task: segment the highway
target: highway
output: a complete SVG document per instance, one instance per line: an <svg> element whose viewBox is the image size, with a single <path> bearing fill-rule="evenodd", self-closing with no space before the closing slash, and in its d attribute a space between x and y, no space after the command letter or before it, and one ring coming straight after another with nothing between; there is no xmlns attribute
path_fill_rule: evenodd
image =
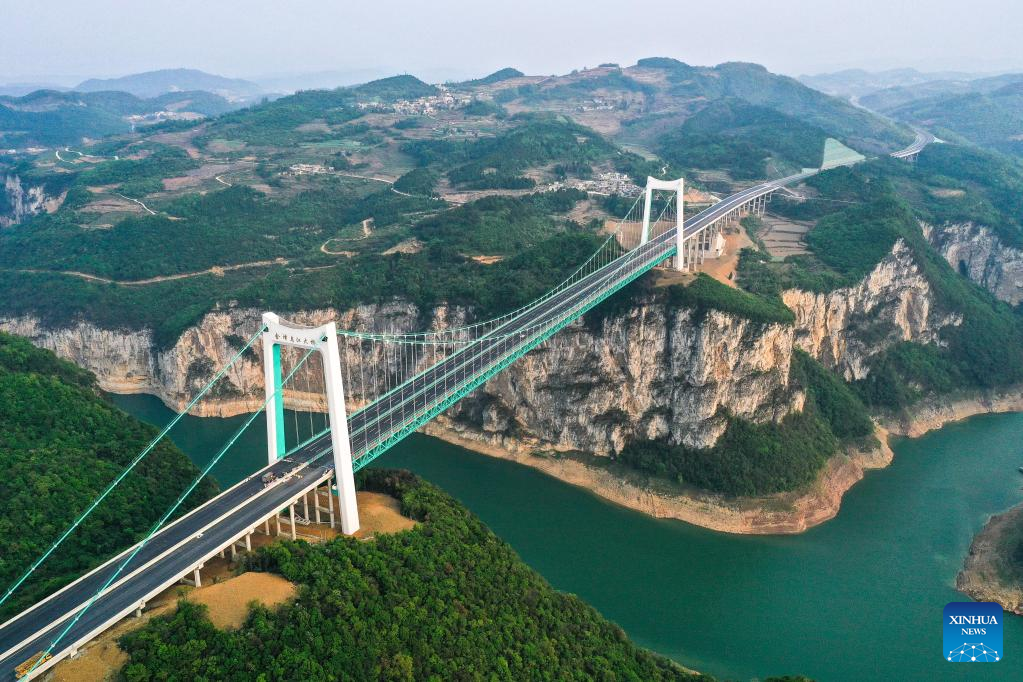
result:
<svg viewBox="0 0 1023 682"><path fill-rule="evenodd" d="M356 471L370 462L375 456L484 381L495 372L603 299L603 294L620 288L676 252L674 227L565 288L433 366L398 389L349 417L349 429ZM54 649L54 660L38 668L36 675L182 578L330 476L330 433L325 433L288 457L258 472L161 530L136 556L114 584L94 603ZM130 550L120 555L0 626L0 682L14 680L14 668L37 652L47 649L74 616L109 578ZM683 238L688 239L753 200L817 173L813 170L762 183L732 195L685 222ZM260 477L270 470L282 480L264 490Z"/></svg>
<svg viewBox="0 0 1023 682"><path fill-rule="evenodd" d="M203 563L246 533L328 476L332 467L331 459L317 456L322 450L311 444L289 457L267 468L283 479L280 483L265 489L260 479L264 471L258 472L165 528L143 548L108 591L98 599L61 642L59 650L67 649L80 640L91 638L93 631L102 630L111 619L119 619L190 572L194 566ZM0 680L14 680L14 667L38 651L44 650L66 626L68 621L110 577L129 552L126 552L0 626Z"/></svg>
<svg viewBox="0 0 1023 682"><path fill-rule="evenodd" d="M919 153L926 146L936 141L935 136L925 131L916 129L916 137L913 143L909 146L901 150L892 153L891 156L895 158L905 158L913 156Z"/></svg>

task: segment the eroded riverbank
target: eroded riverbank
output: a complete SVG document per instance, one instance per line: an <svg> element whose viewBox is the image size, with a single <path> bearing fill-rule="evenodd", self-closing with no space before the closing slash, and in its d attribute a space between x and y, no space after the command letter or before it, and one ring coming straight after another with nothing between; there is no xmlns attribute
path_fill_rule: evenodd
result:
<svg viewBox="0 0 1023 682"><path fill-rule="evenodd" d="M721 532L744 534L784 534L799 533L834 518L840 510L843 497L869 470L887 467L894 457L889 441L892 436L917 437L951 423L981 414L1012 412L1023 412L1023 390L1017 387L1011 390L981 394L949 401L931 400L923 401L905 414L880 420L875 434L879 444L876 448L860 450L851 449L830 458L813 486L806 490L752 498L734 498L676 485L647 476L623 466L610 465L599 458L573 456L563 453L538 454L514 442L503 448L479 438L443 417L424 428L426 433L467 449L532 467L567 483L584 488L612 502L657 518L675 519Z"/></svg>
<svg viewBox="0 0 1023 682"><path fill-rule="evenodd" d="M425 432L455 445L494 457L526 465L565 482L588 490L609 501L656 518L675 519L720 532L743 534L783 534L798 533L835 517L839 510L843 495L870 469L883 468L892 461L892 453L881 431L878 447L868 450L850 450L830 458L818 479L809 490L751 498L735 498L677 485L640 473L625 466L610 463L604 458L574 456L566 453L537 454L523 449L505 449L467 437L442 421L442 425L427 425Z"/></svg>
<svg viewBox="0 0 1023 682"><path fill-rule="evenodd" d="M971 543L969 553L956 580L956 587L976 601L998 602L1004 610L1023 616L1023 567L1018 557L1023 551L1023 503L1003 513L992 516Z"/></svg>

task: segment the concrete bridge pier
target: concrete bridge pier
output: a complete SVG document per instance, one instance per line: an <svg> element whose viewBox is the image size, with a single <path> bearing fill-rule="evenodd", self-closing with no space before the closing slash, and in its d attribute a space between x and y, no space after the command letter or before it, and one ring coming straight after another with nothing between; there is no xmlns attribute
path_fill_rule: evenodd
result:
<svg viewBox="0 0 1023 682"><path fill-rule="evenodd" d="M180 580L183 584L191 585L197 588L201 587L201 576L200 571L204 566L204 564L200 564L192 570L192 579L184 577Z"/></svg>

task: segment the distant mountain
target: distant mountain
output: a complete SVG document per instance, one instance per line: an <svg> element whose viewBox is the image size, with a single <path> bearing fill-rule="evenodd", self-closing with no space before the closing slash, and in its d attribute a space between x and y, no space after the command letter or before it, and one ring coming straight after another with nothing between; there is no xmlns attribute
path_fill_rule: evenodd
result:
<svg viewBox="0 0 1023 682"><path fill-rule="evenodd" d="M142 98L150 98L171 92L196 91L205 91L213 93L231 101L250 100L263 94L262 88L255 83L242 79L228 78L193 69L167 69L147 72L109 79L90 79L82 82L74 89L81 92L114 91L124 91Z"/></svg>
<svg viewBox="0 0 1023 682"><path fill-rule="evenodd" d="M146 99L121 91L79 92L63 92L52 90L39 90L20 97L0 96L0 147L55 146L79 143L84 138L96 138L130 131L133 124L145 123L128 117L148 117L148 122L154 123L169 117L215 116L239 108L240 103L233 103L218 95L203 91L172 92Z"/></svg>
<svg viewBox="0 0 1023 682"><path fill-rule="evenodd" d="M360 98L375 99L390 101L401 99L414 99L439 93L438 88L410 75L405 74L376 80L350 88L350 92Z"/></svg>
<svg viewBox="0 0 1023 682"><path fill-rule="evenodd" d="M375 67L316 71L305 73L284 73L256 76L251 78L267 93L291 93L308 90L327 90L356 85L383 78L406 69ZM462 69L442 68L417 68L414 73L422 80L429 83L456 82L468 77L467 73Z"/></svg>
<svg viewBox="0 0 1023 682"><path fill-rule="evenodd" d="M866 154L874 154L892 150L912 140L912 134L868 111L813 89L792 78L772 73L758 64L731 62L711 67L690 65L672 58L652 57L639 60L636 65L624 68L600 67L544 79L519 87L497 85L494 99L500 103L514 103L519 109L562 111L584 125L592 125L615 136L620 135L629 142L657 149L660 135L676 129L714 101L734 99L796 119ZM780 125L780 119L771 119L771 126ZM761 129L765 140L771 136Z"/></svg>
<svg viewBox="0 0 1023 682"><path fill-rule="evenodd" d="M915 100L942 95L957 95L969 93L991 93L1007 85L1023 81L1023 74L1016 73L968 80L936 80L913 85L891 87L874 92L862 97L859 103L875 111L886 112Z"/></svg>
<svg viewBox="0 0 1023 682"><path fill-rule="evenodd" d="M0 96L16 97L20 97L39 90L66 91L69 89L49 82L17 82L0 84Z"/></svg>
<svg viewBox="0 0 1023 682"><path fill-rule="evenodd" d="M858 97L886 88L915 85L932 81L961 81L979 78L984 74L951 71L935 72L923 72L910 68L901 68L875 72L858 69L850 69L836 72L813 75L800 75L798 80L808 86L827 94L844 97Z"/></svg>
<svg viewBox="0 0 1023 682"><path fill-rule="evenodd" d="M926 128L943 138L965 141L1023 158L1023 74L1017 74L1013 80L989 79L964 92L949 93L915 99L888 107L884 111L895 118Z"/></svg>
<svg viewBox="0 0 1023 682"><path fill-rule="evenodd" d="M515 78L523 77L525 74L518 70L510 67L506 67L490 74L484 77L461 82L456 85L463 86L473 86L488 85Z"/></svg>

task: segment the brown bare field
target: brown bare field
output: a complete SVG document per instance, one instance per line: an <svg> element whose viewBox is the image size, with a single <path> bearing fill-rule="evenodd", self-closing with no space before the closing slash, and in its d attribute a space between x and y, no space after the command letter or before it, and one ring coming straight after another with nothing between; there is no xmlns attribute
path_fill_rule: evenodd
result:
<svg viewBox="0 0 1023 682"><path fill-rule="evenodd" d="M417 522L402 515L399 501L387 494L361 491L357 493L361 528L355 537L364 538L372 537L377 534L394 533L410 529L416 526Z"/></svg>
<svg viewBox="0 0 1023 682"><path fill-rule="evenodd" d="M691 187L686 187L684 193L684 201L688 204L709 204L716 203L717 199L714 195Z"/></svg>
<svg viewBox="0 0 1023 682"><path fill-rule="evenodd" d="M808 253L804 240L805 236L813 227L814 223L792 221L766 213L762 221L762 225L757 234L771 256L777 258L783 258L790 255L795 255Z"/></svg>
<svg viewBox="0 0 1023 682"><path fill-rule="evenodd" d="M699 269L719 281L733 288L737 287L735 275L738 264L739 253L742 249L754 245L744 230L739 229L734 231L727 231L723 233L725 244L721 257L716 259L707 259Z"/></svg>
<svg viewBox="0 0 1023 682"><path fill-rule="evenodd" d="M752 242L744 231L730 228L722 234L725 241L724 249L720 258L708 258L696 268L698 272L702 272L730 287L736 288L735 274L738 263L739 252L745 247L752 246ZM677 284L687 285L695 279L695 273L685 273L677 271L668 266L663 266L656 269L655 287L662 287Z"/></svg>
<svg viewBox="0 0 1023 682"><path fill-rule="evenodd" d="M424 244L415 238L411 238L398 243L382 252L382 255L390 255L399 253L410 254L418 253L422 251Z"/></svg>
<svg viewBox="0 0 1023 682"><path fill-rule="evenodd" d="M476 256L470 256L471 260L484 265L489 265L497 263L504 260L505 256L499 255L478 255Z"/></svg>
<svg viewBox="0 0 1023 682"><path fill-rule="evenodd" d="M323 120L313 121L299 125L294 129L299 132L330 132L331 130L330 126Z"/></svg>
<svg viewBox="0 0 1023 682"><path fill-rule="evenodd" d="M191 591L187 597L189 601L207 606L210 620L216 627L224 629L241 627L248 615L250 603L254 601L271 608L291 600L297 592L296 585L278 575L270 573L247 572L219 583Z"/></svg>
<svg viewBox="0 0 1023 682"><path fill-rule="evenodd" d="M208 151L215 153L227 153L237 151L245 147L246 143L240 141L219 139L215 139L210 141L207 145ZM251 160L256 160L254 156Z"/></svg>
<svg viewBox="0 0 1023 682"><path fill-rule="evenodd" d="M103 214L117 212L136 214L143 213L143 208L134 202L114 197L106 197L89 203L79 209L81 212Z"/></svg>
<svg viewBox="0 0 1023 682"><path fill-rule="evenodd" d="M199 186L204 182L212 179L221 174L237 168L238 167L227 164L204 164L198 168L190 171L182 176L167 178L162 180L164 190L169 191L174 191L187 188Z"/></svg>
<svg viewBox="0 0 1023 682"><path fill-rule="evenodd" d="M162 133L158 133L150 138L154 141L170 145L177 146L185 150L189 157L195 159L200 158L201 155L199 151L192 143L192 139L201 132L205 130L206 126L202 125L195 128L183 131Z"/></svg>

